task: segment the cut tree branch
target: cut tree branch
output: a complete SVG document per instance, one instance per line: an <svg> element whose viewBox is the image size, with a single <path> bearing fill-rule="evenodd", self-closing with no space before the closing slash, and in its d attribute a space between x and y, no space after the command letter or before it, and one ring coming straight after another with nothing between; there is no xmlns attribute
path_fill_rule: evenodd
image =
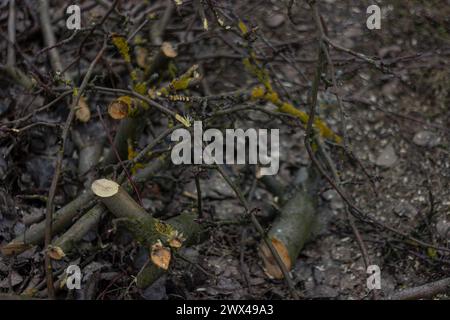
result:
<svg viewBox="0 0 450 320"><path fill-rule="evenodd" d="M149 285L168 269L172 250L177 250L182 246L194 242L200 237L202 228L195 220L198 217L192 213L182 214L165 222L158 219L154 218L140 206L134 200L121 186L112 180L104 179L100 179L93 182L91 187L93 192L98 196L100 200L119 221L124 223L125 227L130 230L134 237L139 243L152 251L157 250L161 253L155 257L151 254L152 260L152 264L145 267L140 273L138 277L138 286L143 287ZM163 258L159 255L164 251Z"/></svg>
<svg viewBox="0 0 450 320"><path fill-rule="evenodd" d="M389 298L392 300L407 300L428 299L433 297L438 294L445 293L450 293L450 278L446 278L444 279L429 283L416 287L402 290L402 291L395 293Z"/></svg>
<svg viewBox="0 0 450 320"><path fill-rule="evenodd" d="M317 220L317 177L313 174L311 170L306 181L299 188L292 197L283 207L280 214L273 223L269 231L267 236L280 256L288 271L292 268L301 250L313 231L314 226ZM265 264L266 273L273 278L279 279L283 279L283 273L280 269L274 257L265 243L260 244L260 252Z"/></svg>

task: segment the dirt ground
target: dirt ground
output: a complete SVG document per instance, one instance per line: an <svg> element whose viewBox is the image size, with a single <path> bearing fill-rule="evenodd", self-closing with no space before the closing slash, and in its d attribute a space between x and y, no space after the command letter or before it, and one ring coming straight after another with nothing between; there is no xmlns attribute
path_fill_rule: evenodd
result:
<svg viewBox="0 0 450 320"><path fill-rule="evenodd" d="M450 1L320 1L320 11L329 39L338 45L383 62L387 69L383 72L366 61L330 46L340 96L343 101L344 125L349 148L358 160L350 160L341 147L330 141L324 141L349 198L361 211L396 230L437 247L450 248ZM183 249L173 257L169 271L148 288L138 289L134 283L135 275L148 261L149 251L140 247L125 228L117 228L113 218L107 215L85 235L75 251L53 264L57 279L70 264L81 264L83 274L83 290L60 290L57 296L79 299L290 299L291 295L284 281L271 279L266 275L258 250L261 237L250 222L234 192L215 170L202 170L200 177L204 216L213 225L204 242ZM241 90L248 92L259 82L244 69L242 52L246 39L223 31L208 4L215 5L228 24L240 18L251 30L252 45L265 62L274 86L282 98L306 112L317 60L318 35L311 9L306 1L296 0L288 10L290 1L201 1L210 29L204 31L201 10L195 11L197 1L187 1L175 8L164 35L165 40L177 44L178 55L174 60L177 76L197 62L203 80L184 94L190 96L213 96ZM40 92L28 92L2 75L0 92L0 246L5 245L28 228L30 219L43 221L60 142L61 128L68 114L67 106L61 102L43 111L34 111L52 100L42 87L55 88L47 53L37 54L44 46L39 27L35 2L26 1L26 7L18 5L17 44L27 60L18 55L18 65L30 74L41 72ZM317 195L320 226L302 250L291 271L295 288L302 298L347 299L371 299L364 258L349 222L345 202L323 177ZM354 218L372 264L381 268L381 286L377 298L386 298L397 291L448 277L450 273L450 253L419 245L385 228ZM298 184L305 169L314 166L304 145L305 129L290 119L253 112L240 112L220 118L220 127L280 128L280 170L276 177L286 188L284 192L288 198ZM163 219L197 208L197 190L193 176L199 172L196 166L177 166L170 164L138 188L143 207L155 216ZM14 256L0 255L0 293L28 294L45 290L44 248L41 244ZM267 231L279 209L277 199L255 175L253 166L228 165L224 168L237 182L252 206L262 210L256 215ZM86 187L77 173L79 152L70 134L64 152L62 172L54 201L57 209L65 205ZM94 73L96 85L127 89L131 81L117 50L110 44L100 66ZM317 114L336 132L343 133L340 110L328 69L318 94ZM97 115L96 106L106 109L112 97L94 92L89 98L92 118L86 123L74 121L72 129L95 136L107 136ZM129 15L128 23L111 22L104 25L105 31L129 34L138 27L135 8L139 1L121 1L118 11L112 15L119 20ZM136 151L141 150L166 128L169 121L153 110L145 121L145 127L136 144ZM83 74L99 50L101 36L86 44L83 57L70 69L76 79ZM368 30L366 8L376 3L382 9L381 30ZM164 101L163 105L185 114L198 115L204 104ZM74 60L80 39L59 45L65 66ZM83 12L83 22L98 21L108 10L100 5ZM156 17L139 31L144 37L164 12L165 0L153 4ZM8 5L2 4L0 14L1 34L7 30ZM57 40L67 39L71 33L64 29L63 21L56 22ZM57 16L66 5L63 1L50 1L52 15ZM7 42L2 35L0 56L4 62L7 58ZM252 105L276 111L270 102L260 101ZM114 135L118 122L107 118L107 124ZM93 171L97 178L103 174L101 161ZM216 108L228 108L229 100L216 104ZM16 121L34 112L28 120ZM111 148L106 141L104 155ZM447 299L449 295L441 294L438 298ZM87 6L90 1L79 1Z"/></svg>

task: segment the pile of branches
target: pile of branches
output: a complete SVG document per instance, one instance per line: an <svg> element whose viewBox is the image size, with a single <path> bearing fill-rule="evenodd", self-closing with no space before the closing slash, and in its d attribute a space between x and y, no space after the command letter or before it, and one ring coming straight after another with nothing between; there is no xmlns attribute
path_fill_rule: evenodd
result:
<svg viewBox="0 0 450 320"><path fill-rule="evenodd" d="M330 153L336 153L355 161L346 136L344 118L340 128L332 128L316 115L318 93L324 84L324 75L330 79L325 85L333 87L341 113L342 103L330 52L331 48L360 60L381 72L390 73L389 67L380 61L334 44L328 37L316 2L310 1L311 13L316 24L318 56L307 63L315 68L313 77L304 90L308 97L300 106L289 100L289 93L282 92L270 68L270 60L279 59L293 65L293 61L271 45L256 26L252 26L232 10L213 1L161 1L149 6L146 2L104 1L85 1L82 6L83 22L80 30L68 30L65 25L65 12L49 5L48 0L41 0L20 8L17 1L8 1L8 32L3 37L2 45L7 51L7 62L0 66L2 80L22 95L45 101L40 107L19 109L8 121L2 123L0 133L3 141L19 140L37 127L43 127L58 134L57 150L51 183L47 195L41 198L46 202L45 220L32 224L17 237L1 246L2 256L14 257L36 246L42 248L45 265L45 280L19 293L26 296L55 299L68 277L54 266L60 261L72 261L80 254L79 243L105 219L128 229L137 243L149 250L148 261L136 274L135 283L139 288L147 288L169 269L172 256L182 248L203 241L215 227L203 203L199 180L209 171L217 171L233 191L243 207L242 214L260 235L259 249L268 276L284 280L293 298L299 298L298 291L289 274L304 244L311 235L317 216L317 186L324 181L330 184L344 200L349 222L358 241L367 266L371 264L365 245L354 222L355 218L391 232L395 236L409 240L413 244L445 252L450 250L414 238L376 220L368 212L362 212L351 200L342 186ZM251 115L260 113L271 121L278 121L305 133L304 144L313 163L307 178L291 194L275 177L258 177L257 170L250 173L278 198L280 212L267 231L258 221L258 207L252 207L238 182L222 164L200 165L196 168L184 165L183 170L189 170L196 186L195 205L188 208L178 207L173 216L155 217L144 209L140 195L145 184L159 174L173 169L170 159L172 144L168 136L175 130L181 128L192 130L192 120L200 120L209 125L218 125L249 119ZM206 69L201 61L218 60L223 56L240 60L251 85L232 91L227 91L226 79L217 79L214 91L204 75L215 73L213 68ZM66 152L74 144L78 155L77 178L80 183L75 196L65 194L63 186L67 178L66 161L71 155ZM206 55L199 52L200 43L207 40L230 50ZM39 115L53 111L66 117L62 122L39 121ZM26 49L26 44L36 38L43 39L40 50ZM102 248L91 248L91 256L107 248L107 244ZM259 41L265 42L267 51L254 44ZM182 31L178 26L189 20L188 28ZM18 183L10 174L7 179L12 186ZM37 12L24 22L30 12Z"/></svg>

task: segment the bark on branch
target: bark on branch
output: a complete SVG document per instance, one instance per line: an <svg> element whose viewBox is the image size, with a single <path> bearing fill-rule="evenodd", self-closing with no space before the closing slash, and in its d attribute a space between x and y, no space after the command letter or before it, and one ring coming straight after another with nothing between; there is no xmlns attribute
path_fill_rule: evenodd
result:
<svg viewBox="0 0 450 320"><path fill-rule="evenodd" d="M125 227L130 230L136 240L151 251L151 262L139 274L137 278L137 283L139 287L145 287L149 285L165 272L168 269L171 255L171 251L176 250L185 245L200 241L203 227L195 221L196 215L192 213L182 214L165 222L158 219L154 218L135 202L133 198L118 184L112 180L104 179L100 179L93 182L91 188L94 193L119 221L124 223Z"/></svg>
<svg viewBox="0 0 450 320"><path fill-rule="evenodd" d="M295 193L291 199L286 202L282 209L280 214L274 222L268 234L268 237L277 251L287 269L290 270L294 264L301 250L313 231L317 220L317 201L315 193L316 189L316 176L310 176L306 181ZM264 261L266 272L269 276L278 279L283 279L283 274L266 244L263 241L260 246L260 253Z"/></svg>
<svg viewBox="0 0 450 320"><path fill-rule="evenodd" d="M406 300L427 299L432 298L438 294L445 293L450 293L450 277L444 279L433 282L420 286L403 290L394 294L389 298L392 300Z"/></svg>

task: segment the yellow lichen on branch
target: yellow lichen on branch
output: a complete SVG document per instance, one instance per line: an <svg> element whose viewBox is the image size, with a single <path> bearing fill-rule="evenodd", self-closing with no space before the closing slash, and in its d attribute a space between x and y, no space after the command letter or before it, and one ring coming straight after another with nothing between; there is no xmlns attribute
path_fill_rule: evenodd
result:
<svg viewBox="0 0 450 320"><path fill-rule="evenodd" d="M128 44L125 38L116 34L113 34L112 37L112 41L115 46L118 50L123 59L128 63L132 62L131 61L130 55L129 53L130 49Z"/></svg>
<svg viewBox="0 0 450 320"><path fill-rule="evenodd" d="M241 20L240 20L238 24L239 29L244 37L249 31L247 25Z"/></svg>
<svg viewBox="0 0 450 320"><path fill-rule="evenodd" d="M272 87L269 74L265 68L259 66L255 56L250 57L243 60L244 65L249 73L257 78L261 85L253 88L251 92L251 98L255 100L264 100L270 102L278 107L278 111L284 113L297 117L303 124L307 124L309 117L307 113L296 108L290 103L282 101L279 97L278 93ZM341 143L342 138L331 130L324 121L317 117L314 119L314 126L322 137L333 140L338 143Z"/></svg>
<svg viewBox="0 0 450 320"><path fill-rule="evenodd" d="M191 67L183 74L179 77L174 79L170 82L168 86L162 88L156 91L156 95L161 96L167 96L171 93L184 90L188 88L192 85L200 81L201 77L200 73L196 70L200 67L196 64ZM152 96L153 92L149 92L149 95Z"/></svg>

